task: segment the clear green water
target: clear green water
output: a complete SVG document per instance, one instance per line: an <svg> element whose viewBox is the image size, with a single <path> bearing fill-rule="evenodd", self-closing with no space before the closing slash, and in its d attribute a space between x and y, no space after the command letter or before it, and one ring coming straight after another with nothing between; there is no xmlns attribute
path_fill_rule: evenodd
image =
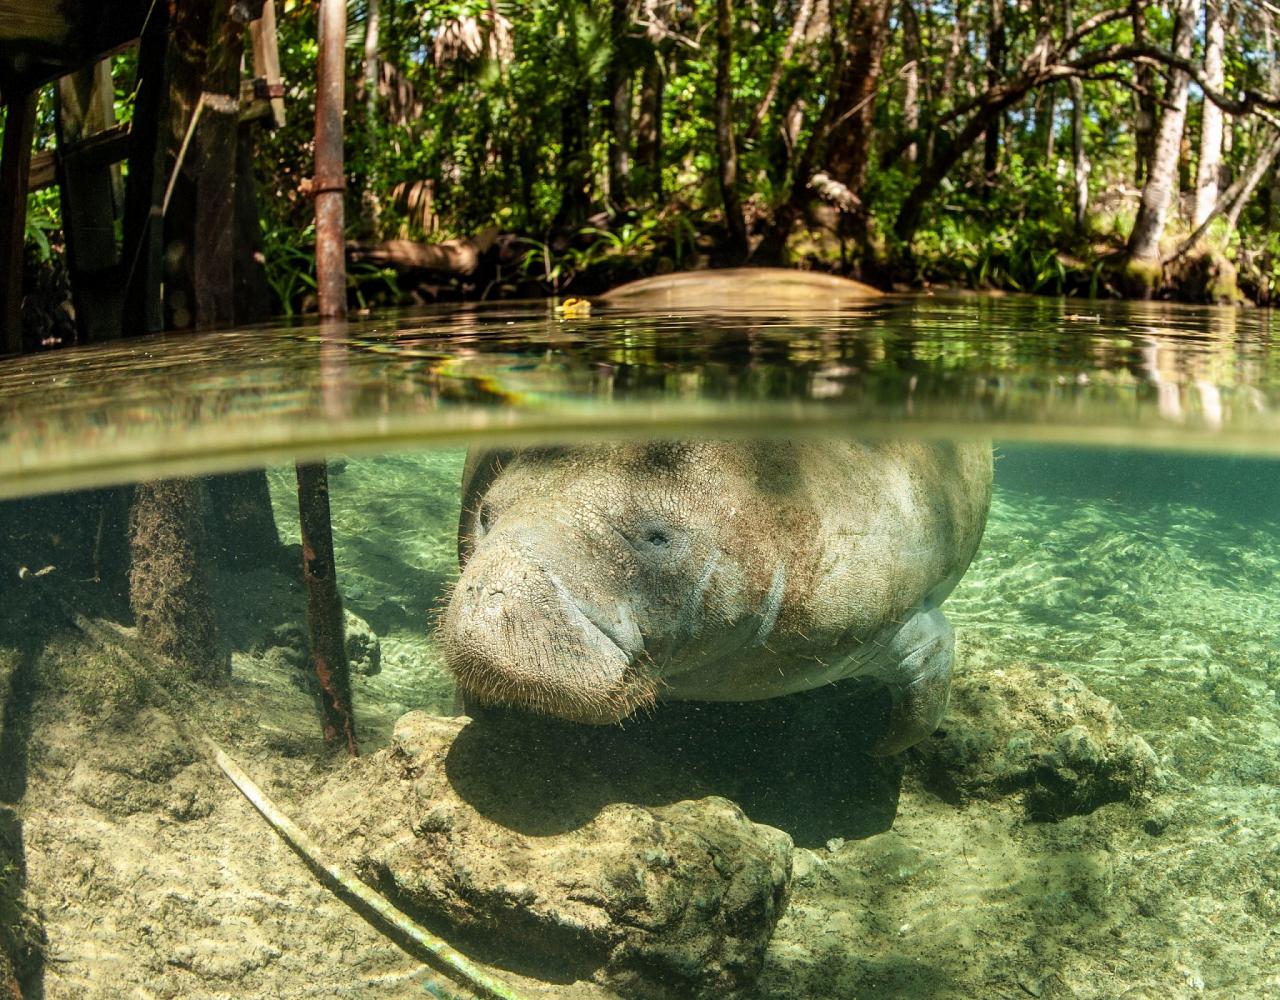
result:
<svg viewBox="0 0 1280 1000"><path fill-rule="evenodd" d="M322 752L304 657L305 600L292 551L237 565L211 551L206 570L231 678L215 688L139 675L128 605L127 499L77 489L266 464L271 510L282 542L299 541L292 457L328 457L338 580L345 604L378 637L381 669L355 675L353 696L365 757L375 758L406 710L452 715L455 694L431 625L455 578L464 445L645 435L732 437L992 437L996 453L994 494L982 546L944 607L958 634L952 704L937 734L890 764L861 755L856 702L696 711L573 739L554 736L517 756L478 757L488 783L455 770L463 800L535 852L594 822L619 800L652 810L720 794L793 839L788 898L740 991L748 997L1280 997L1280 457L1275 425L1280 369L1269 313L1105 306L1080 319L1061 303L1005 300L887 301L835 317L611 317L568 322L504 308L355 328L345 344L323 347L314 331L260 331L182 343L42 357L0 369L0 460L5 495L0 593L0 943L44 997L423 996L425 967L335 900L234 792L174 717L224 743L285 809L350 868L376 854L396 821L372 814L348 830L326 824L360 780ZM506 919L455 938L528 997L699 996L697 966L719 962L713 946L670 945L680 955L621 985L569 935L540 937L500 904L512 876L489 864L515 848L494 839L472 842L470 899L491 899ZM43 928L42 961L22 959L23 920ZM534 830L520 804L530 795L562 824ZM422 851L431 854L430 798L412 813ZM553 924L542 882L528 909ZM588 883L601 846L574 863ZM465 827L454 828L450 850L466 856Z"/></svg>

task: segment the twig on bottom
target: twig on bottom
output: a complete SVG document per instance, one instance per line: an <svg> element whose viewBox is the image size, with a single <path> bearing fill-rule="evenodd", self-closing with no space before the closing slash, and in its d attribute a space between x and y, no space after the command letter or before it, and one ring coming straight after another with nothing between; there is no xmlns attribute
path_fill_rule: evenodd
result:
<svg viewBox="0 0 1280 1000"><path fill-rule="evenodd" d="M320 847L280 809L217 744L205 736L205 741L222 771L274 830L287 842L322 879L354 901L366 916L425 951L459 976L471 988L486 996L502 1000L522 1000L510 987L489 976L445 942L426 931L394 907L383 897L365 884L324 859ZM437 983L427 985L427 991L446 1000L461 1000L460 996Z"/></svg>

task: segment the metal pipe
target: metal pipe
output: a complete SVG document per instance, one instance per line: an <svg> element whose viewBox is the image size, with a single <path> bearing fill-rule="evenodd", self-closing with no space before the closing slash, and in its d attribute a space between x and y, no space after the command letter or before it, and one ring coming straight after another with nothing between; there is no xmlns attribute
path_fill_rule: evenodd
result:
<svg viewBox="0 0 1280 1000"><path fill-rule="evenodd" d="M341 319L346 317L346 286L344 232L344 205L345 185L343 155L343 123L345 68L346 6L344 0L321 0L319 22L319 47L316 113L314 192L316 212L316 265L320 317Z"/></svg>
<svg viewBox="0 0 1280 1000"><path fill-rule="evenodd" d="M332 538L327 466L321 463L300 463L296 466L305 580L308 597L307 613L312 663L319 686L324 740L332 746L344 746L351 757L358 754L351 698L350 673L344 638L344 616L336 579L336 569Z"/></svg>

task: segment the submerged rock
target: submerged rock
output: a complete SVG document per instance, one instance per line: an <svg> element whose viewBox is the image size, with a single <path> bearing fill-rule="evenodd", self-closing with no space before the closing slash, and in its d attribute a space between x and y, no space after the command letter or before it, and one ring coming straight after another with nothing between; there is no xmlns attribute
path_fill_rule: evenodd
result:
<svg viewBox="0 0 1280 1000"><path fill-rule="evenodd" d="M555 982L589 978L630 998L729 997L752 984L786 899L791 875L792 843L786 833L750 822L735 804L716 796L649 806L612 801L601 806L597 788L585 801L569 801L575 787L586 789L590 764L568 753L563 774L548 777L547 789L512 786L510 798L496 811L483 797L470 801L457 789L469 787L469 771L503 769L499 755L458 752L460 739L472 722L412 713L399 720L392 746L361 760L317 793L304 812L316 831L347 864L411 915L459 942L473 946L488 959ZM508 744L501 753L520 756L523 748Z"/></svg>
<svg viewBox="0 0 1280 1000"><path fill-rule="evenodd" d="M1125 722L1116 705L1092 692L1078 677L1044 666L1015 665L1007 668L964 675L955 680L949 710L936 734L913 750L912 764L926 787L951 803L1021 794L1030 819L1054 821L1088 813L1105 804L1116 802L1140 803L1165 783L1154 751Z"/></svg>
<svg viewBox="0 0 1280 1000"><path fill-rule="evenodd" d="M345 649L352 673L368 676L378 674L381 669L381 646L379 638L366 620L348 609L344 609ZM287 622L273 628L265 641L264 658L288 667L310 669L310 644L305 624L298 622Z"/></svg>
<svg viewBox="0 0 1280 1000"><path fill-rule="evenodd" d="M345 631L345 648L351 669L354 673L367 676L379 673L381 669L381 650L379 638L366 620L348 609L344 609Z"/></svg>

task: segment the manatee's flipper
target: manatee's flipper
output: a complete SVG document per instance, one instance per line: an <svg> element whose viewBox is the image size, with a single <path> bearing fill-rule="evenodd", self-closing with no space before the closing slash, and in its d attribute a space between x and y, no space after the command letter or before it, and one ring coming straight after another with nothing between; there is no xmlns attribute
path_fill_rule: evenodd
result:
<svg viewBox="0 0 1280 1000"><path fill-rule="evenodd" d="M876 672L886 683L892 699L888 725L884 734L871 751L879 756L899 753L930 735L940 723L947 706L954 655L954 631L940 608L927 606L917 610L897 632L890 643L886 660L889 665Z"/></svg>

